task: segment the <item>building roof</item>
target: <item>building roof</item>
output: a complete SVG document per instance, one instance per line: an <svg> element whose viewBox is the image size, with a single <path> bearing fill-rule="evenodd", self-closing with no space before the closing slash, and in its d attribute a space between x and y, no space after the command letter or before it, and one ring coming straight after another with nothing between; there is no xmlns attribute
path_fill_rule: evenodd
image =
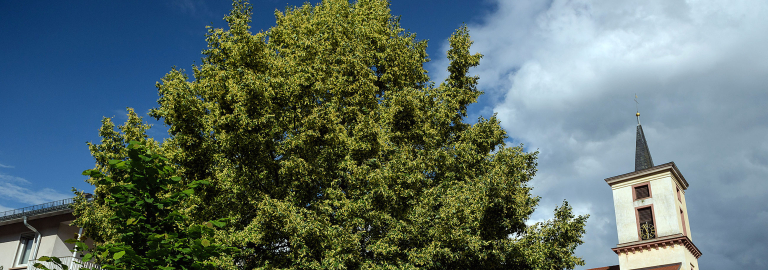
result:
<svg viewBox="0 0 768 270"><path fill-rule="evenodd" d="M647 142L645 138L642 126L638 123L637 127L636 140L636 146L635 167L635 171L638 171L650 168L654 166Z"/></svg>
<svg viewBox="0 0 768 270"><path fill-rule="evenodd" d="M619 265L615 265L613 266L601 267L597 268L587 269L588 270L620 270Z"/></svg>
<svg viewBox="0 0 768 270"><path fill-rule="evenodd" d="M682 263L673 263L675 264L671 264L656 266L648 267L644 268L634 269L632 270L679 270L681 267Z"/></svg>
<svg viewBox="0 0 768 270"><path fill-rule="evenodd" d="M674 162L670 162L656 166L655 166L642 170L628 173L608 178L605 179L606 183L612 186L616 184L645 176L651 174L658 173L664 171L668 171L679 181L681 186L685 190L690 186L682 174L677 167Z"/></svg>
<svg viewBox="0 0 768 270"><path fill-rule="evenodd" d="M26 216L29 218L39 218L69 213L73 212L70 206L74 201L74 198L65 199L16 209L0 212L0 225L2 225L19 222Z"/></svg>
<svg viewBox="0 0 768 270"><path fill-rule="evenodd" d="M671 264L656 266L637 269L631 269L634 270L679 270L681 267L682 263L673 263L675 264ZM588 269L586 270L620 270L619 265L615 265L613 266L603 267Z"/></svg>

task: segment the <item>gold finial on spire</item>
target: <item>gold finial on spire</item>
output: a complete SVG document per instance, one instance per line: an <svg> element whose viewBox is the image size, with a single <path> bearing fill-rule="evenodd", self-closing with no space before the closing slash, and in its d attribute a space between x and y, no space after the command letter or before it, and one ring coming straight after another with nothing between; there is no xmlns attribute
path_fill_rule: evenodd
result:
<svg viewBox="0 0 768 270"><path fill-rule="evenodd" d="M638 98L636 94L635 94L636 110L637 110L636 114L638 125L640 125L639 116L640 116L639 109L639 102L637 101L637 97Z"/></svg>

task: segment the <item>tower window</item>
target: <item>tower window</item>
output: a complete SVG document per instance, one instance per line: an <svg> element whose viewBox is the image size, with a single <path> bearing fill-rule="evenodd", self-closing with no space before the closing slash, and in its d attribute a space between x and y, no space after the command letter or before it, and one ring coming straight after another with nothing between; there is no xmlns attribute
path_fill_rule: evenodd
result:
<svg viewBox="0 0 768 270"><path fill-rule="evenodd" d="M683 235L687 235L686 225L685 221L685 217L684 213L682 209L680 209L680 215L682 223L682 225Z"/></svg>
<svg viewBox="0 0 768 270"><path fill-rule="evenodd" d="M651 191L649 183L645 183L639 185L633 186L633 194L634 200L644 199L647 198L651 197Z"/></svg>
<svg viewBox="0 0 768 270"><path fill-rule="evenodd" d="M644 207L646 208L641 208L637 210L638 223L640 232L640 236L641 240L645 240L655 238L656 234L653 217L652 207Z"/></svg>
<svg viewBox="0 0 768 270"><path fill-rule="evenodd" d="M677 189L677 196L679 201L682 202L681 198L681 194L679 186Z"/></svg>

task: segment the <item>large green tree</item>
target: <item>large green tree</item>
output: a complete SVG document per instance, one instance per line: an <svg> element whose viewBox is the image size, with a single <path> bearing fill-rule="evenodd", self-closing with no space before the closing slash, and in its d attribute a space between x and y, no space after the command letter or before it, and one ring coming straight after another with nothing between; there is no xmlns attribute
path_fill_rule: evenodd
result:
<svg viewBox="0 0 768 270"><path fill-rule="evenodd" d="M469 53L472 42L465 26L457 30L450 38L448 78L438 85L431 82L423 65L427 62L426 43L402 29L385 0L325 0L315 6L307 4L276 13L276 27L257 33L250 32L251 7L238 1L226 19L230 29L210 29L202 64L193 68L193 80L182 70L173 69L157 85L160 105L149 114L168 125L170 136L159 150L173 162L184 184L207 178L211 183L185 201L184 210L198 223L227 217L229 224L216 233L217 241L240 248L238 254L216 258L219 266L235 269L458 269L462 268L561 269L584 264L574 253L584 232L586 216L575 217L567 203L556 209L554 219L529 226L525 224L539 202L527 184L536 175L536 152L525 152L522 146L505 146L507 136L495 116L472 125L465 123L467 108L483 93L477 89L478 76L469 76L469 69L478 65L482 55ZM91 148L97 154L103 152L122 154L119 150ZM101 131L112 136L128 136Z"/></svg>

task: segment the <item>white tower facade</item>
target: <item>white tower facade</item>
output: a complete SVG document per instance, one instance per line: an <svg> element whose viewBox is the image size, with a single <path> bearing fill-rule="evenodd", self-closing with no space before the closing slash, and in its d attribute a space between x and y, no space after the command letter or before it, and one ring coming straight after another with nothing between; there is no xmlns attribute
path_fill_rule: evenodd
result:
<svg viewBox="0 0 768 270"><path fill-rule="evenodd" d="M618 246L612 249L619 257L619 263L620 269L644 269L650 267L680 265L678 269L693 270L698 269L698 259L702 254L693 243L685 198L685 192L689 185L674 163L672 162L642 170L605 179L612 188L618 236Z"/></svg>
<svg viewBox="0 0 768 270"><path fill-rule="evenodd" d="M654 166L646 140L638 118L636 145L635 171L633 172L605 179L606 183L612 188L618 236L618 244L613 250L619 257L619 269L624 270L641 269L646 270L655 269L698 270L698 259L702 254L694 244L689 221L685 196L689 185L674 162Z"/></svg>

